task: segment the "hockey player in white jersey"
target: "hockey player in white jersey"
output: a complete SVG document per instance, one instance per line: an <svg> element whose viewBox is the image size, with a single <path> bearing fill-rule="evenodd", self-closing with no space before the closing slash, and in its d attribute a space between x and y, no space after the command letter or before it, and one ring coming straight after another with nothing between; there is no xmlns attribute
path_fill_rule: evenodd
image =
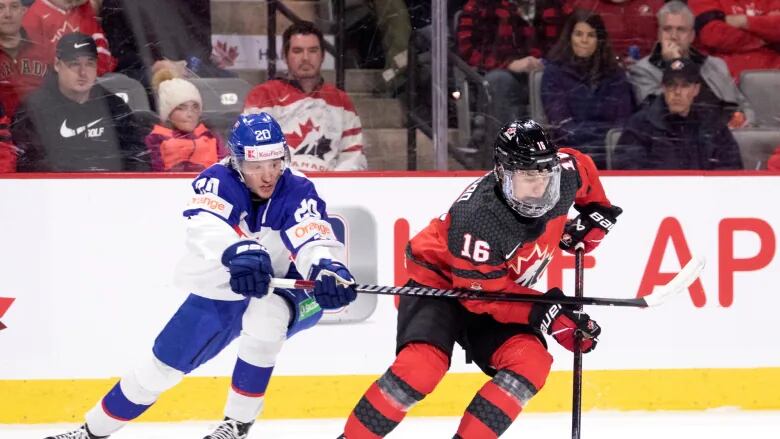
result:
<svg viewBox="0 0 780 439"><path fill-rule="evenodd" d="M86 415L86 423L76 430L46 439L92 439L106 437L139 416L157 400L161 393L173 387L188 373L215 356L235 338L239 338L239 349L226 404L224 421L206 439L243 439L262 409L264 396L278 354L286 338L316 324L325 309L343 307L355 299L354 280L348 269L337 257L342 248L327 220L326 204L318 195L312 182L289 168L289 151L279 124L266 113L239 116L228 141L231 156L203 171L192 183L194 192L184 214L187 218L186 255L176 268L177 282L190 293L156 339L148 359L122 378ZM317 283L312 295L300 290L269 289L270 277L299 277L298 272Z"/></svg>

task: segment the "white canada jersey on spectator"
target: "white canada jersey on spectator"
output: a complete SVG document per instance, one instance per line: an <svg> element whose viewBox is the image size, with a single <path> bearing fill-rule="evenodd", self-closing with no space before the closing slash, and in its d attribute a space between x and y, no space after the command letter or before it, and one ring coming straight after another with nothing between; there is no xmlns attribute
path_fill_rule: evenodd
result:
<svg viewBox="0 0 780 439"><path fill-rule="evenodd" d="M186 233L186 253L176 269L176 283L195 295L218 300L245 300L244 296L232 292L229 283L229 273L221 262L223 250L238 241L249 239L255 240L266 248L271 258L275 277L285 277L296 272L306 276L320 259L342 260L343 246L337 239L327 219L326 204L318 195L312 182L299 173L286 168L279 180L270 199L263 202L252 196L238 174L226 159L203 171L192 183L194 192L183 214L188 218Z"/></svg>
<svg viewBox="0 0 780 439"><path fill-rule="evenodd" d="M367 169L367 162L363 150L363 137L361 123L353 104L345 92L328 83L323 83L315 90L308 94L301 89L295 81L283 80L270 80L254 88L247 97L245 104L245 113L266 112L275 118L281 126L290 147L293 168L302 171L346 171Z"/></svg>

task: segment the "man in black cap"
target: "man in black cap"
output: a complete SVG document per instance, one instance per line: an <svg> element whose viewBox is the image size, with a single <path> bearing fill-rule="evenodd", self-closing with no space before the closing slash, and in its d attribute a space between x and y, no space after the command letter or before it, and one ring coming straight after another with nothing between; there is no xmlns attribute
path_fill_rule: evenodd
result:
<svg viewBox="0 0 780 439"><path fill-rule="evenodd" d="M130 109L124 101L95 83L97 72L97 46L92 38L79 32L62 36L57 45L54 72L49 75L40 89L29 96L18 109L11 127L13 141L20 150L17 162L17 171L46 172L101 171L139 171L148 170L148 163L142 128L135 121Z"/></svg>
<svg viewBox="0 0 780 439"><path fill-rule="evenodd" d="M702 88L698 64L687 58L679 58L670 61L664 70L662 79L663 99L656 99L647 107L634 114L620 137L612 162L614 169L742 169L742 163L737 143L722 118L713 117L692 104Z"/></svg>

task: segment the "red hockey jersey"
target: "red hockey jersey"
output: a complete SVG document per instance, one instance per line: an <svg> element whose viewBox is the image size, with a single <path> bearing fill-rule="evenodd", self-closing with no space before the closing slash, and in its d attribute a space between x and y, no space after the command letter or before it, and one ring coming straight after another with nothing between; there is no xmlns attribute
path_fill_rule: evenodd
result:
<svg viewBox="0 0 780 439"><path fill-rule="evenodd" d="M117 63L116 59L112 56L103 30L89 1L79 6L66 10L60 8L54 5L47 0L38 0L30 6L23 19L23 25L31 39L51 45L52 63L56 45L62 36L69 33L78 32L91 36L96 42L98 50L98 76L114 71Z"/></svg>
<svg viewBox="0 0 780 439"><path fill-rule="evenodd" d="M548 266L560 241L570 208L573 204L584 205L595 202L607 206L611 205L604 192L595 166L590 158L574 150L564 148L559 151L562 166L560 200L552 209L540 218L525 218L518 215L500 197L495 175L491 172L470 185L453 204L447 214L434 220L411 240L407 248L407 268L409 276L417 283L437 288L461 288L497 292L542 294L532 288ZM531 304L515 302L464 301L463 304L470 312L487 313L499 322L510 323L527 323Z"/></svg>
<svg viewBox="0 0 780 439"><path fill-rule="evenodd" d="M363 150L363 136L361 122L349 97L345 92L328 83L324 83L318 88L307 94L294 81L282 80L270 80L252 89L245 101L245 112L266 112L275 118L280 124L290 147L293 168L302 171L349 171L366 169L367 163Z"/></svg>

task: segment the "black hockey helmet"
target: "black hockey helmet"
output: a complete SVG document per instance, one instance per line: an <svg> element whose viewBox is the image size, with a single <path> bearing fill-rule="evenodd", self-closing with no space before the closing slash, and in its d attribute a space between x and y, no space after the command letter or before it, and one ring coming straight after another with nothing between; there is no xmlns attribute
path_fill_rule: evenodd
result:
<svg viewBox="0 0 780 439"><path fill-rule="evenodd" d="M500 130L494 145L495 149L494 163L496 170L499 166L507 170L537 170L550 169L559 163L557 156L558 148L548 138L542 127L531 119L519 119L511 122L503 126Z"/></svg>
<svg viewBox="0 0 780 439"><path fill-rule="evenodd" d="M558 148L548 138L542 127L530 118L513 121L503 126L499 132L495 143L494 172L502 188L502 193L507 203L516 211L525 217L539 217L554 207L560 197L560 163L557 153Z"/></svg>

